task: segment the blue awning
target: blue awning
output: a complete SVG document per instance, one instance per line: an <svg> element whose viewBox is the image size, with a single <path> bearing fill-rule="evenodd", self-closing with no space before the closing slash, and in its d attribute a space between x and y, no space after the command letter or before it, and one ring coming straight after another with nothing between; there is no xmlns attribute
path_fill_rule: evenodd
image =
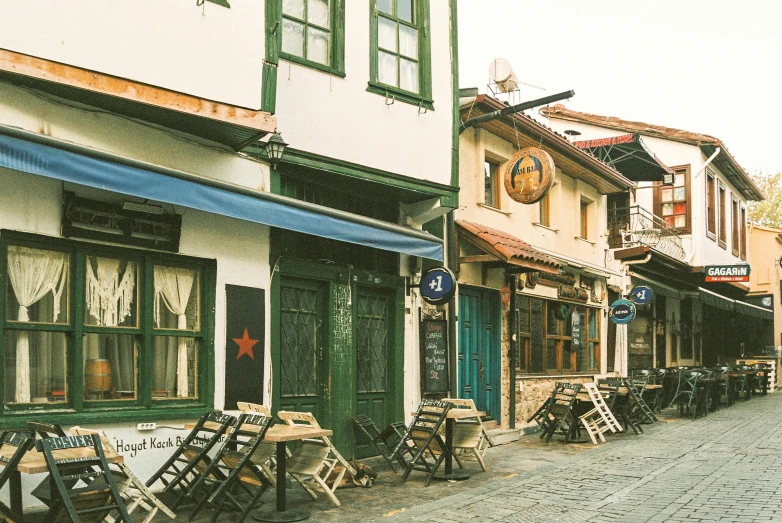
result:
<svg viewBox="0 0 782 523"><path fill-rule="evenodd" d="M253 191L245 188L181 173L183 178L74 152L53 146L0 134L0 166L15 170L130 196L177 205L256 223L395 252L441 261L444 257L442 240L422 231L380 221L269 193Z"/></svg>

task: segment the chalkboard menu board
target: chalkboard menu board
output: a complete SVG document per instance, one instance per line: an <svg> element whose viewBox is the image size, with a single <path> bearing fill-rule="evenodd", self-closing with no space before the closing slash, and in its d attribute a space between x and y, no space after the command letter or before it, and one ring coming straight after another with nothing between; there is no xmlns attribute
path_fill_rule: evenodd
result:
<svg viewBox="0 0 782 523"><path fill-rule="evenodd" d="M447 394L449 390L448 367L448 351L447 322L443 320L422 320L421 327L422 386L424 394Z"/></svg>

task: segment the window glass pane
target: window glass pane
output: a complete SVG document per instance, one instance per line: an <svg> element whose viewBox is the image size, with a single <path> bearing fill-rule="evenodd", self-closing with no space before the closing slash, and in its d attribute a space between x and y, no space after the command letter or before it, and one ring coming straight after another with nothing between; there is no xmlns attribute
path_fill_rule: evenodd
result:
<svg viewBox="0 0 782 523"><path fill-rule="evenodd" d="M329 27L329 0L308 0L307 19L308 22L327 28Z"/></svg>
<svg viewBox="0 0 782 523"><path fill-rule="evenodd" d="M66 356L67 342L65 333L22 331L6 330L3 338L4 344L3 348L5 369L4 390L5 403L46 403L67 401L66 392Z"/></svg>
<svg viewBox="0 0 782 523"><path fill-rule="evenodd" d="M597 312L589 308L588 313L588 336L591 340L597 338Z"/></svg>
<svg viewBox="0 0 782 523"><path fill-rule="evenodd" d="M662 200L663 202L667 202L672 201L672 189L663 189L662 192Z"/></svg>
<svg viewBox="0 0 782 523"><path fill-rule="evenodd" d="M380 48L390 51L395 52L397 51L397 23L384 18L380 17L378 21L378 44Z"/></svg>
<svg viewBox="0 0 782 523"><path fill-rule="evenodd" d="M83 391L85 400L134 400L137 396L137 349L132 335L90 333L84 336L83 351L83 366L84 382Z"/></svg>
<svg viewBox="0 0 782 523"><path fill-rule="evenodd" d="M686 195L684 187L678 187L674 189L674 200L680 201L685 199Z"/></svg>
<svg viewBox="0 0 782 523"><path fill-rule="evenodd" d="M559 335L559 322L556 317L555 313L557 306L556 302L551 301L547 301L547 335Z"/></svg>
<svg viewBox="0 0 782 523"><path fill-rule="evenodd" d="M396 86L397 84L397 56L380 51L378 58L378 82Z"/></svg>
<svg viewBox="0 0 782 523"><path fill-rule="evenodd" d="M678 215L681 214L685 214L686 212L686 204L687 203L684 202L680 203L675 203L674 206L674 214Z"/></svg>
<svg viewBox="0 0 782 523"><path fill-rule="evenodd" d="M416 59L418 58L418 40L417 38L418 34L416 29L401 25L399 27L399 52L405 56Z"/></svg>
<svg viewBox="0 0 782 523"><path fill-rule="evenodd" d="M519 323L518 328L519 332L524 333L530 333L529 306L529 298L527 297L517 295L517 305L519 309Z"/></svg>
<svg viewBox="0 0 782 523"><path fill-rule="evenodd" d="M668 216L673 214L673 204L671 203L667 203L662 205L662 215L664 216Z"/></svg>
<svg viewBox="0 0 782 523"><path fill-rule="evenodd" d="M193 269L154 265L154 298L153 310L154 318L153 327L158 328L198 331L200 327L199 323L200 313L200 276L198 271Z"/></svg>
<svg viewBox="0 0 782 523"><path fill-rule="evenodd" d="M303 20L305 15L305 0L283 0L282 4L282 8L283 14L293 16Z"/></svg>
<svg viewBox="0 0 782 523"><path fill-rule="evenodd" d="M282 51L289 54L301 57L304 57L304 25L287 19L283 19Z"/></svg>
<svg viewBox="0 0 782 523"><path fill-rule="evenodd" d="M588 369L592 369L596 368L596 342L588 342L587 347L587 361Z"/></svg>
<svg viewBox="0 0 782 523"><path fill-rule="evenodd" d="M684 172L680 171L675 173L674 185L677 187L683 187L685 184Z"/></svg>
<svg viewBox="0 0 782 523"><path fill-rule="evenodd" d="M571 344L570 340L566 340L562 342L562 370L573 370L573 366L572 362L573 354L570 349L571 349Z"/></svg>
<svg viewBox="0 0 782 523"><path fill-rule="evenodd" d="M675 217L674 226L677 228L682 228L686 227L686 217L684 216L677 216Z"/></svg>
<svg viewBox="0 0 782 523"><path fill-rule="evenodd" d="M674 218L673 216L669 216L664 218L665 221L669 227L675 227L674 222Z"/></svg>
<svg viewBox="0 0 782 523"><path fill-rule="evenodd" d="M563 336L572 336L572 316L576 312L568 312L563 323Z"/></svg>
<svg viewBox="0 0 782 523"><path fill-rule="evenodd" d="M121 326L134 327L138 325L138 293L137 276L138 272L136 263L118 259L89 256L86 259L85 275L86 282L84 323L88 325L106 326L110 327Z"/></svg>
<svg viewBox="0 0 782 523"><path fill-rule="evenodd" d="M413 22L413 0L397 0L397 16L398 18L408 22Z"/></svg>
<svg viewBox="0 0 782 523"><path fill-rule="evenodd" d="M484 162L484 203L492 207L496 206L495 197L496 192L495 187L496 187L495 182L496 166L495 166L489 162Z"/></svg>
<svg viewBox="0 0 782 523"><path fill-rule="evenodd" d="M419 93L418 72L418 64L409 60L404 59L400 59L400 82L399 87L408 91L416 93Z"/></svg>
<svg viewBox="0 0 782 523"><path fill-rule="evenodd" d="M152 399L178 398L190 398L197 397L197 340L193 338L170 336L154 336L153 340L152 383Z"/></svg>
<svg viewBox="0 0 782 523"><path fill-rule="evenodd" d="M557 369L557 340L547 340L547 369Z"/></svg>
<svg viewBox="0 0 782 523"><path fill-rule="evenodd" d="M68 324L69 266L69 257L67 253L16 246L9 246L7 253L7 271L6 312L8 321L14 321Z"/></svg>
<svg viewBox="0 0 782 523"><path fill-rule="evenodd" d="M307 58L312 61L326 65L329 65L329 55L328 51L329 45L329 33L324 31L318 30L310 27L308 31Z"/></svg>
<svg viewBox="0 0 782 523"><path fill-rule="evenodd" d="M378 11L389 14L393 14L392 0L377 0L377 7Z"/></svg>

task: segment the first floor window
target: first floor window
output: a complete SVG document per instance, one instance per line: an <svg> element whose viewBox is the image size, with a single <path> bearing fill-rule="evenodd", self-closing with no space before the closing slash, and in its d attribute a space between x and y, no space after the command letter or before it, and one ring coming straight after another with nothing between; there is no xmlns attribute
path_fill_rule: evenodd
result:
<svg viewBox="0 0 782 523"><path fill-rule="evenodd" d="M203 303L204 275L215 271L213 263L196 259L12 234L9 241L4 235L2 244L8 273L0 280L6 306L2 326L3 380L4 406L13 408L28 405L65 405L76 409L145 404L159 400L199 400L199 378L204 346L203 313L213 308Z"/></svg>
<svg viewBox="0 0 782 523"><path fill-rule="evenodd" d="M499 168L498 164L485 159L484 164L484 201L485 205L500 209L500 198L498 172Z"/></svg>
<svg viewBox="0 0 782 523"><path fill-rule="evenodd" d="M659 184L655 186L654 202L655 214L663 219L669 228L674 229L676 232L686 234L691 232L690 186L690 166L673 167L674 173L674 184L670 187Z"/></svg>

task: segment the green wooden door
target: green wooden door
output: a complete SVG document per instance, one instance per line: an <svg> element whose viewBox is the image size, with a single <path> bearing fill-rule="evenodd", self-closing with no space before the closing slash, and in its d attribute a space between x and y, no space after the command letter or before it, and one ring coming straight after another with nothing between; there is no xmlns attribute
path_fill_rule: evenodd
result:
<svg viewBox="0 0 782 523"><path fill-rule="evenodd" d="M356 413L368 415L381 430L393 421L394 403L393 385L394 381L394 362L393 292L359 287L357 294L356 313L356 348L357 358L356 379L357 401ZM356 454L359 458L377 454L376 449L360 436L357 440Z"/></svg>
<svg viewBox="0 0 782 523"><path fill-rule="evenodd" d="M280 370L279 387L280 405L278 410L289 410L310 412L320 421L324 419L325 407L324 400L328 374L327 359L324 354L324 346L327 339L327 325L325 313L327 298L327 286L321 282L283 277L280 289Z"/></svg>
<svg viewBox="0 0 782 523"><path fill-rule="evenodd" d="M498 419L500 412L499 386L500 382L500 330L499 295L498 291L473 288L462 286L459 291L459 332L458 355L459 397L473 399L477 408Z"/></svg>

